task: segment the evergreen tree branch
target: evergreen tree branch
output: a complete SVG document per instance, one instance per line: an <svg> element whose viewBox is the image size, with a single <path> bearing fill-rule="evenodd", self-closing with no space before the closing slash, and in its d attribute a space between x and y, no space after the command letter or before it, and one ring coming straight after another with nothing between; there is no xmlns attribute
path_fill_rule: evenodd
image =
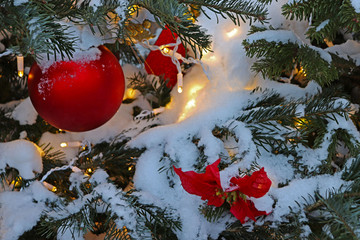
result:
<svg viewBox="0 0 360 240"><path fill-rule="evenodd" d="M194 24L191 19L191 14L185 4L179 4L177 0L160 1L152 0L135 0L131 1L131 5L137 5L141 7L146 8L149 12L153 14L155 18L159 25L163 27L167 26L172 32L177 34L180 38L184 44L186 49L187 44L191 47L196 56L200 55L201 58L203 51L209 50L211 42L210 35L207 35L204 29L203 29L198 25Z"/></svg>
<svg viewBox="0 0 360 240"><path fill-rule="evenodd" d="M254 21L260 21L262 24L266 19L267 11L263 4L255 3L250 1L240 0L223 0L219 1L215 0L179 0L180 3L193 4L208 8L215 13L225 18L228 17L237 25L240 25L240 17L243 22L246 22L246 19L250 20L250 25Z"/></svg>

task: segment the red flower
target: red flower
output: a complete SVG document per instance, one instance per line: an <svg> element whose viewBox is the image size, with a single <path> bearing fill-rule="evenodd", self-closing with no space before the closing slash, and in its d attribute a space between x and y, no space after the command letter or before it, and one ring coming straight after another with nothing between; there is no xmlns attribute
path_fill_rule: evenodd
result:
<svg viewBox="0 0 360 240"><path fill-rule="evenodd" d="M254 203L250 200L243 200L241 197L240 199L232 204L230 210L230 211L243 225L245 222L245 218L248 217L254 221L256 221L255 217L263 215L267 215L268 214L264 211L260 211L255 208Z"/></svg>
<svg viewBox="0 0 360 240"><path fill-rule="evenodd" d="M220 181L220 176L218 166L220 162L220 158L212 164L206 167L205 173L198 173L191 171L184 172L179 168L174 168L175 172L180 178L183 187L188 193L200 196L202 200L208 200L208 205L213 205L219 207L224 203L224 199L222 199L222 194L223 192Z"/></svg>
<svg viewBox="0 0 360 240"><path fill-rule="evenodd" d="M230 207L230 212L239 220L244 223L246 217L256 221L255 217L268 214L266 212L257 210L252 201L247 198L252 197L258 198L263 196L270 190L271 182L263 168L257 171L253 172L251 176L237 177L233 177L230 181L233 185L224 191L221 186L218 165L221 159L219 159L212 164L206 167L205 173L198 173L191 171L184 172L179 168L174 168L177 175L179 175L183 187L188 193L200 196L202 200L208 200L208 205L213 205L219 208L225 201L229 203Z"/></svg>
<svg viewBox="0 0 360 240"><path fill-rule="evenodd" d="M264 168L260 169L260 170L253 172L251 176L246 175L246 176L237 178L233 177L230 181L232 183L236 185L236 189L242 193L250 197L260 198L261 197L265 195L269 190L271 185L271 181L267 176L266 171L265 173Z"/></svg>

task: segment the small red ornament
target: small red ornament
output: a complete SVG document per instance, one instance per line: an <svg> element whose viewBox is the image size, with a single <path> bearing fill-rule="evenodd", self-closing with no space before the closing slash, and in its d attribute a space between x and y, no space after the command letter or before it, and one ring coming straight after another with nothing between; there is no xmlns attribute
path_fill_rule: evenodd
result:
<svg viewBox="0 0 360 240"><path fill-rule="evenodd" d="M176 65L172 62L171 57L165 56L159 50L155 50L150 52L145 61L145 69L148 74L152 74L158 76L163 76L165 80L169 80L167 87L171 88L175 86L177 82L177 77L178 71ZM159 46L164 45L171 43L176 43L177 33L172 33L170 29L166 27L160 34L155 44L155 45ZM184 58L185 54L185 48L181 43L178 47L177 53L181 54ZM173 50L175 47L170 47L167 49Z"/></svg>
<svg viewBox="0 0 360 240"><path fill-rule="evenodd" d="M104 46L99 46L100 56L93 60L89 60L83 59L79 61L61 61L53 63L50 67L43 71L36 62L32 66L28 78L28 85L29 95L33 105L41 117L52 125L58 128L70 131L78 132L91 130L100 126L106 122L116 113L122 102L125 88L125 83L123 71L116 57Z"/></svg>

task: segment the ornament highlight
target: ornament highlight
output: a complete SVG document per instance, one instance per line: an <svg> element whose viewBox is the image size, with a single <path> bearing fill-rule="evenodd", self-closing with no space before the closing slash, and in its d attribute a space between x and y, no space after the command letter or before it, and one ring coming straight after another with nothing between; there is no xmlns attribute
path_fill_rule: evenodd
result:
<svg viewBox="0 0 360 240"><path fill-rule="evenodd" d="M44 70L35 62L29 71L28 82L29 95L32 103L39 114L42 118L52 125L58 128L70 131L78 132L92 130L106 123L118 110L122 102L125 89L125 83L123 71L116 57L104 45L97 47L100 51L100 57L89 60L84 58L79 60L54 62L51 66Z"/></svg>

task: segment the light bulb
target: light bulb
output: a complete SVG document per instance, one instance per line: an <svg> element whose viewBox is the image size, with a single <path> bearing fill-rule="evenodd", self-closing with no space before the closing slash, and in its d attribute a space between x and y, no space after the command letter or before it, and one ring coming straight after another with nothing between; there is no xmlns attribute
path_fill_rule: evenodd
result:
<svg viewBox="0 0 360 240"><path fill-rule="evenodd" d="M24 75L24 58L21 54L17 56L17 65L18 75L19 77L23 77Z"/></svg>
<svg viewBox="0 0 360 240"><path fill-rule="evenodd" d="M59 145L63 148L64 148L68 146L69 145L65 142L63 142Z"/></svg>

